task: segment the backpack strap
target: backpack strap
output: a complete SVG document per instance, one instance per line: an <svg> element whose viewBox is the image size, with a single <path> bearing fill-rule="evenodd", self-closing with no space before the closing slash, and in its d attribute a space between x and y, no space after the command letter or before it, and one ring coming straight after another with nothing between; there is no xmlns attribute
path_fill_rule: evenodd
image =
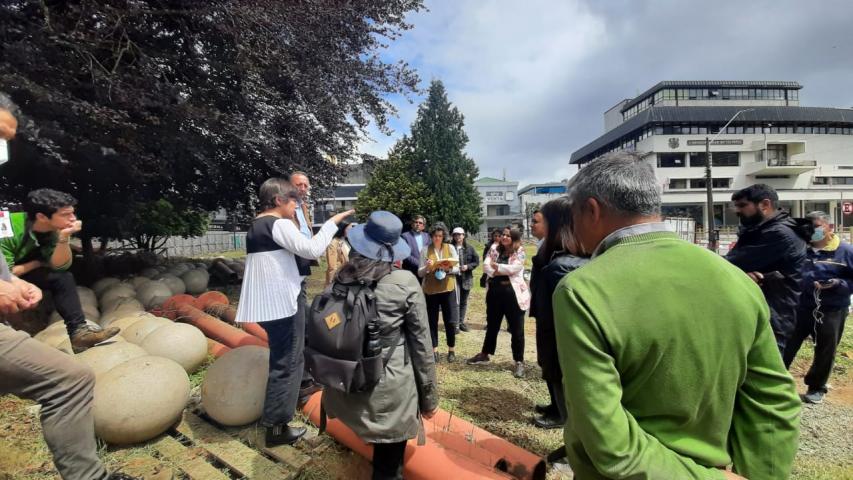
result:
<svg viewBox="0 0 853 480"><path fill-rule="evenodd" d="M321 398L320 411L319 432L320 436L325 432L327 425L327 415L324 404L323 397L322 395Z"/></svg>
<svg viewBox="0 0 853 480"><path fill-rule="evenodd" d="M546 463L556 463L566 458L567 457L566 450L566 445L564 444L558 448L549 453L546 457Z"/></svg>

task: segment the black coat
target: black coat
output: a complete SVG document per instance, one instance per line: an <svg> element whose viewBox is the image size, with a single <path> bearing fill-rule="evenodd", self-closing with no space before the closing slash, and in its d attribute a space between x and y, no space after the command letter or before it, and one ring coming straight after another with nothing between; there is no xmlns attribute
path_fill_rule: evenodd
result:
<svg viewBox="0 0 853 480"><path fill-rule="evenodd" d="M548 264L533 272L531 276L531 316L535 316L536 322L536 333L537 361L542 370L542 379L551 382L561 382L562 376L557 351L552 296L557 285L566 274L586 264L590 260L577 257L561 251L556 252ZM560 319L560 321L571 321L571 319Z"/></svg>
<svg viewBox="0 0 853 480"><path fill-rule="evenodd" d="M811 235L811 221L791 218L786 212L781 211L772 218L758 225L747 227L741 227L735 247L726 255L726 259L747 273L760 272L766 276L760 287L770 308L771 325L778 342L782 342L791 335L796 324L795 314L801 292L801 272L806 256L807 241ZM777 280L766 274L777 271L782 277Z"/></svg>
<svg viewBox="0 0 853 480"><path fill-rule="evenodd" d="M468 269L458 275L457 281L463 290L470 290L473 286L473 271L479 264L480 258L476 253L474 248L466 243L463 250L459 256L460 266L467 265ZM459 251L459 248L455 245L452 246Z"/></svg>

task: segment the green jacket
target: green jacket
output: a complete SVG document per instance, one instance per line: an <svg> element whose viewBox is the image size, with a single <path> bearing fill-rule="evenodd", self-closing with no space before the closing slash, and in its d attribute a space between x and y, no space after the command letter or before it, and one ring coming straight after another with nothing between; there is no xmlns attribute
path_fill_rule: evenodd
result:
<svg viewBox="0 0 853 480"><path fill-rule="evenodd" d="M566 275L553 294L558 350L569 414L564 434L570 464L579 480L607 478L654 479L722 478L721 468L733 463L734 470L752 480L788 478L798 444L800 403L793 380L783 365L769 323L769 309L760 290L742 271L717 255L679 239L674 233L646 229L645 233L628 234L611 242L589 264Z"/></svg>
<svg viewBox="0 0 853 480"><path fill-rule="evenodd" d="M38 234L32 231L25 212L17 212L10 215L10 221L12 226L13 236L6 238L0 238L0 248L10 269L15 265L24 263L34 260L40 260L49 263L57 244L58 233L54 232L43 234ZM71 259L65 264L53 270L67 270L71 265Z"/></svg>

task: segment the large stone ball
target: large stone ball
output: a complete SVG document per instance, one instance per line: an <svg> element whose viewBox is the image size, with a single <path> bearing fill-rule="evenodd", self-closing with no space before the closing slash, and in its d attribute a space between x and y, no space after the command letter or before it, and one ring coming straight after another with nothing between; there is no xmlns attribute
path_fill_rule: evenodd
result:
<svg viewBox="0 0 853 480"><path fill-rule="evenodd" d="M158 318L144 311L128 312L119 311L108 314L101 318L101 324L102 328L115 327L120 329L122 335L125 335L126 329L135 323L143 319L150 318Z"/></svg>
<svg viewBox="0 0 853 480"><path fill-rule="evenodd" d="M110 287L121 282L118 278L110 277L105 277L95 282L92 286L92 290L96 296L99 296Z"/></svg>
<svg viewBox="0 0 853 480"><path fill-rule="evenodd" d="M148 353L140 346L124 341L116 341L109 344L100 345L89 349L75 356L77 360L89 366L94 372L97 378L116 366L130 359L148 355Z"/></svg>
<svg viewBox="0 0 853 480"><path fill-rule="evenodd" d="M173 295L171 289L165 283L158 281L151 281L141 286L137 295L137 299L142 303L145 308L150 309L162 305L163 302Z"/></svg>
<svg viewBox="0 0 853 480"><path fill-rule="evenodd" d="M173 324L170 320L158 317L153 317L151 318L145 318L134 323L122 331L122 334L127 341L134 344L141 345L143 341L146 337L157 329L164 326Z"/></svg>
<svg viewBox="0 0 853 480"><path fill-rule="evenodd" d="M143 305L134 297L116 297L102 303L101 313L106 314L118 311L140 311L144 310Z"/></svg>
<svg viewBox="0 0 853 480"><path fill-rule="evenodd" d="M181 262L171 266L168 271L174 275L179 276L193 268L191 264L185 262Z"/></svg>
<svg viewBox="0 0 853 480"><path fill-rule="evenodd" d="M77 290L79 299L83 303L91 304L97 306L97 297L95 293L92 289L82 286L77 286Z"/></svg>
<svg viewBox="0 0 853 480"><path fill-rule="evenodd" d="M269 349L257 346L244 346L229 351L213 363L207 370L202 384L201 395L203 408L209 416L222 425L231 426L239 426L249 424L260 418L263 410L268 373Z"/></svg>
<svg viewBox="0 0 853 480"><path fill-rule="evenodd" d="M132 285L125 283L121 283L112 286L102 292L99 298L100 305L102 306L117 298L126 298L135 297L136 293L136 289Z"/></svg>
<svg viewBox="0 0 853 480"><path fill-rule="evenodd" d="M167 273L168 274L162 274L158 276L153 279L163 283L167 285L170 289L173 295L182 294L186 292L186 287L183 281L176 275Z"/></svg>
<svg viewBox="0 0 853 480"><path fill-rule="evenodd" d="M96 322L100 319L101 314L97 306L90 304L82 304L81 308L84 314L85 318L90 320Z"/></svg>
<svg viewBox="0 0 853 480"><path fill-rule="evenodd" d="M152 280L146 276L140 275L141 276L136 276L129 279L128 282L130 284L135 288L137 289L143 285L143 284L148 282Z"/></svg>
<svg viewBox="0 0 853 480"><path fill-rule="evenodd" d="M186 293L193 295L197 295L202 293L207 290L209 279L209 274L206 270L195 268L197 269L190 270L184 273L181 277L186 287Z"/></svg>
<svg viewBox="0 0 853 480"><path fill-rule="evenodd" d="M181 366L167 358L152 356L143 356L130 359L116 366L101 376L95 384L93 414L96 434L107 443L121 445L143 442L152 439L165 431L179 419L189 399L190 385L187 374Z"/></svg>
<svg viewBox="0 0 853 480"><path fill-rule="evenodd" d="M207 357L207 339L199 329L191 325L180 323L169 324L156 329L145 337L140 346L151 355L161 356L172 359L182 366L188 373L192 373L202 365Z"/></svg>
<svg viewBox="0 0 853 480"><path fill-rule="evenodd" d="M149 279L151 279L161 273L158 269L153 267L148 267L150 268L143 269L140 273L140 275Z"/></svg>

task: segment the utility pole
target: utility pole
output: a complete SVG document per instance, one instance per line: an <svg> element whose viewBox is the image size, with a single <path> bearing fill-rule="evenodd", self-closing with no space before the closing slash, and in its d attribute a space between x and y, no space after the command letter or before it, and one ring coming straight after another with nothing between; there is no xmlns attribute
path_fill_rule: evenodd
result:
<svg viewBox="0 0 853 480"><path fill-rule="evenodd" d="M710 150L710 146L717 137L725 132L727 128L741 113L752 111L755 109L746 109L737 111L722 128L712 137L706 136L706 168L705 172L706 188L706 201L707 217L706 221L707 241L708 241L707 248L712 251L716 252L717 233L714 223L714 215L712 175L712 155Z"/></svg>

